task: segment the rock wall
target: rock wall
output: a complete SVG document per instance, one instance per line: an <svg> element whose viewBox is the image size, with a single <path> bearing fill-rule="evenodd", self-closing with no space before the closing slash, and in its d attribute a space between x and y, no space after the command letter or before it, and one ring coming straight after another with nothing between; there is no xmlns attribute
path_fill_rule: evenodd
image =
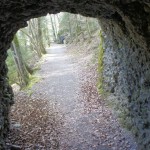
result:
<svg viewBox="0 0 150 150"><path fill-rule="evenodd" d="M119 10L115 15L118 16L118 19L112 20L101 19L100 21L103 32L104 41L103 45L104 49L103 66L103 86L104 90L109 96L107 97L116 110L124 127L128 128L135 135L138 145L139 150L150 150L150 68L149 70L150 62L150 51L148 39L149 30L147 24L150 20L145 21L150 17L145 13L144 15L144 9L139 6L137 11L141 12L142 16L138 17L138 16L135 17L139 18L138 22L138 27L133 25L133 24L128 16L123 17ZM140 30L137 32L137 28Z"/></svg>
<svg viewBox="0 0 150 150"><path fill-rule="evenodd" d="M9 126L9 110L12 103L13 105L13 92L8 84L7 73L7 67L5 64L5 60L7 56L7 51L14 35L18 29L27 25L25 22L32 18L46 15L48 13L57 13L61 11L65 11L73 13L79 13L86 16L96 17L100 19L101 25L103 30L105 51L104 54L104 85L106 90L112 93L117 100L119 110L125 112L125 121L128 126L134 133L138 141L140 150L149 150L150 148L150 98L150 71L149 67L150 63L150 48L149 50L150 42L150 4L149 0L83 0L18 0L1 0L0 3L0 109L0 149L6 149L5 144L5 138L7 134Z"/></svg>

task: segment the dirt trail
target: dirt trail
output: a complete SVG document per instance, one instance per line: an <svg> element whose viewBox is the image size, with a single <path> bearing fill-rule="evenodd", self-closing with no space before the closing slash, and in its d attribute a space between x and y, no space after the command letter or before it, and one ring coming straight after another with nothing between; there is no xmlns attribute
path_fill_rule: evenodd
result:
<svg viewBox="0 0 150 150"><path fill-rule="evenodd" d="M63 121L62 128L60 132L60 136L58 140L59 144L59 149L62 150L137 150L134 142L130 135L123 130L116 121L110 112L108 108L105 109L104 107L100 106L97 108L93 109L89 112L85 110L87 110L86 105L80 95L82 95L80 87L81 87L79 80L78 73L78 64L75 59L71 56L67 54L65 46L59 45L55 45L46 51L49 53L45 55L42 63L40 71L38 73L41 78L42 78L40 82L34 85L32 89L33 91L33 96L49 99L49 101L57 112L61 113L61 116L63 116Z"/></svg>

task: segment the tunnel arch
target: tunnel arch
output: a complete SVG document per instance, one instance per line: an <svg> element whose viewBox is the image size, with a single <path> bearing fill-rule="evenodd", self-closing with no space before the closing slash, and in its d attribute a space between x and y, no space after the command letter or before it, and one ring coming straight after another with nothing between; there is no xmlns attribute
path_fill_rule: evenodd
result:
<svg viewBox="0 0 150 150"><path fill-rule="evenodd" d="M10 107L13 103L13 93L8 83L7 74L7 67L5 63L7 56L7 50L9 47L15 33L21 28L27 26L27 21L32 18L46 15L48 13L58 13L63 11L73 13L77 13L86 16L98 18L100 21L104 39L103 43L104 49L103 68L103 82L105 90L110 93L109 99L113 100L117 100L117 105L121 111L125 114L124 121L132 131L136 137L139 149L142 150L150 150L150 67L150 15L150 4L149 0L126 0L128 1L120 0L108 0L107 2L104 0L41 0L1 0L0 5L0 34L1 32L0 41L0 100L0 125L1 129L0 140L0 149L6 149L5 141L9 128L9 113Z"/></svg>

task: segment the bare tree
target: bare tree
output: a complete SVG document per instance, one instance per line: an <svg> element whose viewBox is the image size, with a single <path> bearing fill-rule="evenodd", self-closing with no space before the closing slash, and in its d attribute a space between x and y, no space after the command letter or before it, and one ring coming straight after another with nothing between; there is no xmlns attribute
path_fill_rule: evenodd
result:
<svg viewBox="0 0 150 150"><path fill-rule="evenodd" d="M53 36L55 43L57 40L57 38L55 28L53 20L52 15L50 15L51 24L52 28Z"/></svg>
<svg viewBox="0 0 150 150"><path fill-rule="evenodd" d="M29 80L29 72L27 70L26 65L24 61L22 56L20 47L19 42L16 34L14 38L14 39L11 45L11 49L13 53L14 62L15 62L18 72L18 76L21 88L22 87L23 87L27 85Z"/></svg>
<svg viewBox="0 0 150 150"><path fill-rule="evenodd" d="M88 21L88 17L86 17L86 24L88 33L90 38L91 38L91 34L92 36L90 29L89 22Z"/></svg>
<svg viewBox="0 0 150 150"><path fill-rule="evenodd" d="M78 31L79 27L78 22L78 15L76 13L75 16L76 29L75 36L76 34L76 42L78 42Z"/></svg>
<svg viewBox="0 0 150 150"><path fill-rule="evenodd" d="M43 42L42 27L42 19L40 18L36 19L31 19L28 23L28 31L23 30L19 30L22 31L30 40L30 48L36 52L39 58L43 55L41 54L45 54L46 52Z"/></svg>
<svg viewBox="0 0 150 150"><path fill-rule="evenodd" d="M37 19L37 23L38 33L38 37L37 38L39 47L42 54L46 54L46 51L44 47L42 33L42 28L41 24L42 22L42 18L41 17Z"/></svg>

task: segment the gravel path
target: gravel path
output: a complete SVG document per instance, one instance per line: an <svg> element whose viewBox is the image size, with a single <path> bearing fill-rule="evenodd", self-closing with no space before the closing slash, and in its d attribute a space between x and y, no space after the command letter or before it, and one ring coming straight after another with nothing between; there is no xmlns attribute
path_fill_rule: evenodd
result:
<svg viewBox="0 0 150 150"><path fill-rule="evenodd" d="M32 89L34 91L32 96L34 96L49 99L49 101L53 106L61 115L63 118L63 123L61 129L60 136L58 140L59 142L59 149L62 150L136 150L136 144L131 136L128 132L121 128L119 124L109 108L103 104L95 102L92 104L93 108L89 107L87 103L82 96L81 89L80 81L78 73L79 64L73 57L66 53L66 49L65 46L59 45L55 45L46 51L49 53L44 56L43 61L41 65L41 69L39 70L38 75L42 78L40 82L34 85Z"/></svg>

